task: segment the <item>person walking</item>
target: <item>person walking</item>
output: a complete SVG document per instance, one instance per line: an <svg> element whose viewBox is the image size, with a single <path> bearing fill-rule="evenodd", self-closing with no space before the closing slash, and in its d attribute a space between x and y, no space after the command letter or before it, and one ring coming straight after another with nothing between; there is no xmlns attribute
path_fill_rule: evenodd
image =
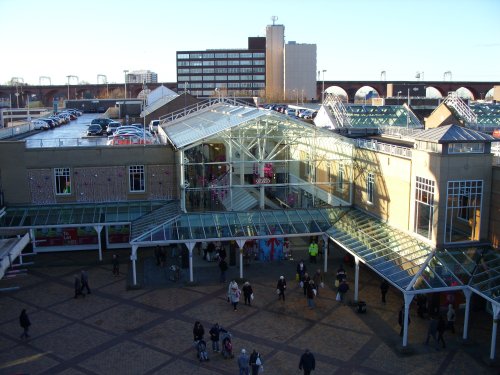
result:
<svg viewBox="0 0 500 375"><path fill-rule="evenodd" d="M284 277L285 276L280 276L280 277L277 283L278 297L279 301L282 297L284 303L285 299L286 281Z"/></svg>
<svg viewBox="0 0 500 375"><path fill-rule="evenodd" d="M155 248L154 253L156 261L156 265L159 266L160 266L161 258L161 250L160 245L157 245Z"/></svg>
<svg viewBox="0 0 500 375"><path fill-rule="evenodd" d="M248 305L251 306L251 300L253 292L253 291L252 287L248 281L246 281L243 286L242 289L244 297L244 302L246 306L248 302Z"/></svg>
<svg viewBox="0 0 500 375"><path fill-rule="evenodd" d="M447 317L447 329L451 330L452 333L455 334L455 330L454 325L456 319L455 312L455 311L452 304L449 304L448 306Z"/></svg>
<svg viewBox="0 0 500 375"><path fill-rule="evenodd" d="M307 301L309 309L314 309L315 305L314 304L315 290L315 286L313 281L311 280L307 283L306 288L306 293Z"/></svg>
<svg viewBox="0 0 500 375"><path fill-rule="evenodd" d="M349 285L347 283L345 279L340 283L338 290L339 295L340 293L340 301L343 302L344 302L345 296L349 289Z"/></svg>
<svg viewBox="0 0 500 375"><path fill-rule="evenodd" d="M80 275L81 283L81 291L83 295L83 290L86 289L87 293L87 294L91 294L91 291L89 287L88 280L88 272L85 270L81 270L81 277Z"/></svg>
<svg viewBox="0 0 500 375"><path fill-rule="evenodd" d="M240 354L238 358L239 375L249 375L249 358L246 352L246 349L242 349Z"/></svg>
<svg viewBox="0 0 500 375"><path fill-rule="evenodd" d="M212 341L212 348L214 352L219 352L220 350L219 342L221 329L218 323L215 323L211 328L209 332L211 341Z"/></svg>
<svg viewBox="0 0 500 375"><path fill-rule="evenodd" d="M249 363L251 370L251 375L258 375L260 369L263 365L262 357L261 356L259 352L258 352L254 349L250 356Z"/></svg>
<svg viewBox="0 0 500 375"><path fill-rule="evenodd" d="M309 246L309 251L308 249L309 255L309 260L311 264L315 264L317 263L316 259L318 254L318 247L317 243L313 240L312 240Z"/></svg>
<svg viewBox="0 0 500 375"><path fill-rule="evenodd" d="M74 276L74 287L75 293L74 298L76 299L79 295L83 295L81 296L85 297L85 293L84 295L82 291L82 286L81 279L76 273Z"/></svg>
<svg viewBox="0 0 500 375"><path fill-rule="evenodd" d="M225 283L226 281L226 272L228 268L228 265L224 258L219 261L220 277L220 281L221 283Z"/></svg>
<svg viewBox="0 0 500 375"><path fill-rule="evenodd" d="M306 272L303 277L301 281L302 283L302 285L304 296L307 296L307 288L308 284L311 279L308 273Z"/></svg>
<svg viewBox="0 0 500 375"><path fill-rule="evenodd" d="M316 287L316 296L319 297L319 289L323 287L324 285L323 280L323 276L320 269L317 269L317 270L313 277L313 280Z"/></svg>
<svg viewBox="0 0 500 375"><path fill-rule="evenodd" d="M118 276L120 275L119 266L119 259L117 254L113 254L112 262L113 270L113 276Z"/></svg>
<svg viewBox="0 0 500 375"><path fill-rule="evenodd" d="M399 312L398 318L398 322L401 328L400 331L400 337L403 337L404 329L404 323L405 309L405 305L402 305L402 306ZM408 315L408 326L411 322L410 315Z"/></svg>
<svg viewBox="0 0 500 375"><path fill-rule="evenodd" d="M446 329L446 322L443 316L444 315L439 315L438 321L437 324L437 329L438 335L437 342L438 346L440 342L442 343L442 347L445 348L446 346L444 339L444 333Z"/></svg>
<svg viewBox="0 0 500 375"><path fill-rule="evenodd" d="M311 371L315 370L315 358L313 354L308 350L310 349L306 349L304 353L302 355L300 359L299 366L299 370L303 370L303 374L306 375L310 375Z"/></svg>
<svg viewBox="0 0 500 375"><path fill-rule="evenodd" d="M297 271L296 281L301 282L303 279L304 275L307 271L307 269L305 265L303 260L300 260L299 264L298 262L296 273Z"/></svg>
<svg viewBox="0 0 500 375"><path fill-rule="evenodd" d="M237 306L240 298L241 292L236 281L234 280L230 282L228 290L228 300L233 306L234 311L237 311Z"/></svg>
<svg viewBox="0 0 500 375"><path fill-rule="evenodd" d="M26 309L23 309L21 312L19 319L20 326L23 328L23 332L20 337L22 339L30 337L29 333L29 328L31 325L31 323L27 314Z"/></svg>
<svg viewBox="0 0 500 375"><path fill-rule="evenodd" d="M341 264L338 270L337 269L336 279L338 282L338 286L344 280L346 280L347 276L346 272Z"/></svg>
<svg viewBox="0 0 500 375"><path fill-rule="evenodd" d="M388 291L389 287L389 283L384 279L383 279L380 286L382 303L386 304L386 295Z"/></svg>
<svg viewBox="0 0 500 375"><path fill-rule="evenodd" d="M427 346L429 343L429 341L431 337L433 338L436 344L436 350L438 346L439 345L437 335L436 337L438 330L438 322L435 316L431 315L428 328L427 337L425 343Z"/></svg>
<svg viewBox="0 0 500 375"><path fill-rule="evenodd" d="M194 325L193 332L194 341L198 341L203 340L204 332L205 334L203 326L199 321L196 321Z"/></svg>

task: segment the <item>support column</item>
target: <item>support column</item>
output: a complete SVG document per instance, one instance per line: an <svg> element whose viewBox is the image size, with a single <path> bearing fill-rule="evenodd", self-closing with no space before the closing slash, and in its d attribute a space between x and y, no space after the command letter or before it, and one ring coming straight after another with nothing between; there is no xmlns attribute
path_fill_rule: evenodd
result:
<svg viewBox="0 0 500 375"><path fill-rule="evenodd" d="M359 280L359 259L356 255L355 257L355 277L354 296L354 301L355 303L358 302L358 298Z"/></svg>
<svg viewBox="0 0 500 375"><path fill-rule="evenodd" d="M264 184L260 184L260 188L259 189L260 193L259 198L259 208L261 209L265 209L265 189ZM259 177L262 178L264 177L264 163L261 159L259 162Z"/></svg>
<svg viewBox="0 0 500 375"><path fill-rule="evenodd" d="M463 289L463 291L466 301L465 313L464 318L463 339L464 341L468 339L468 329L470 310L470 305L472 292L471 290L467 288L468 289Z"/></svg>
<svg viewBox="0 0 500 375"><path fill-rule="evenodd" d="M243 250L246 240L242 239L237 239L236 242L238 246L239 250L239 262L240 278L243 278Z"/></svg>
<svg viewBox="0 0 500 375"><path fill-rule="evenodd" d="M137 284L136 264L137 256L138 245L133 245L132 247L131 254L130 258L132 262L132 281L134 286L138 285Z"/></svg>
<svg viewBox="0 0 500 375"><path fill-rule="evenodd" d="M185 167L184 152L181 148L181 150L179 150L180 170L180 200L180 204L182 212L186 212L186 195L185 174Z"/></svg>
<svg viewBox="0 0 500 375"><path fill-rule="evenodd" d="M323 235L322 237L323 241L323 247L324 269L324 273L326 273L328 268L327 264L328 256L328 244L329 238L327 235Z"/></svg>
<svg viewBox="0 0 500 375"><path fill-rule="evenodd" d="M187 242L185 244L189 252L189 281L192 282L194 281L193 270L193 250L196 244L196 242Z"/></svg>
<svg viewBox="0 0 500 375"><path fill-rule="evenodd" d="M494 360L495 356L496 346L496 340L499 316L500 310L500 306L495 303L494 305L492 302L493 316L493 325L491 343L490 356L490 360Z"/></svg>
<svg viewBox="0 0 500 375"><path fill-rule="evenodd" d="M404 308L404 323L403 342L402 346L407 348L408 342L408 334L409 314L409 308L414 296L413 294L409 295L405 293L404 296L405 305Z"/></svg>
<svg viewBox="0 0 500 375"><path fill-rule="evenodd" d="M99 261L102 261L102 243L101 234L103 227L102 225L97 225L93 227L96 231L98 235L98 247Z"/></svg>

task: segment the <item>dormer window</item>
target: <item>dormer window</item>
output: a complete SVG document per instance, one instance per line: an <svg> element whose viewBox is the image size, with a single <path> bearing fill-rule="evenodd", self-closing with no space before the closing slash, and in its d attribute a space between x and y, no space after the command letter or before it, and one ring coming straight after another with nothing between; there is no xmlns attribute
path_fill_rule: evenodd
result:
<svg viewBox="0 0 500 375"><path fill-rule="evenodd" d="M450 143L448 146L448 152L449 154L470 153L484 153L485 145L484 143Z"/></svg>

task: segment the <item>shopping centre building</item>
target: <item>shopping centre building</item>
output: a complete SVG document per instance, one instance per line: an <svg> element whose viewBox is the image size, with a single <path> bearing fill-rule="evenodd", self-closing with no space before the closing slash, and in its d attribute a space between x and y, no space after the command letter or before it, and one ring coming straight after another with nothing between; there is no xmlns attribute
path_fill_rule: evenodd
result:
<svg viewBox="0 0 500 375"><path fill-rule="evenodd" d="M408 106L378 106L344 105L336 97L327 95L314 124L223 97L213 98L166 116L159 127L160 144L146 145L28 148L24 141L2 141L0 149L0 183L5 207L0 216L0 231L8 243L10 258L15 258L29 241L34 252L92 250L102 259L104 253L117 248L130 248L132 283L138 285L137 260L142 248L175 244L189 254L189 276L194 281L193 248L203 241L223 241L240 251L248 240L318 236L323 239L325 272L329 251L341 249L355 257L354 299L358 300L359 264L364 264L403 293L406 311L417 294L439 293L442 304L447 304L451 296L465 307L465 340L472 296L476 294L494 317L494 328L500 312L499 208L500 172L495 154L494 138L480 129L478 123L484 123L482 114L497 111L498 104L477 105L475 126L454 103L445 100L435 111L451 113L441 125L432 115L433 124L426 130ZM242 253L238 251L240 276L244 277ZM500 116L490 116L488 122L496 124ZM409 344L406 328L402 346ZM2 261L2 274L9 264Z"/></svg>

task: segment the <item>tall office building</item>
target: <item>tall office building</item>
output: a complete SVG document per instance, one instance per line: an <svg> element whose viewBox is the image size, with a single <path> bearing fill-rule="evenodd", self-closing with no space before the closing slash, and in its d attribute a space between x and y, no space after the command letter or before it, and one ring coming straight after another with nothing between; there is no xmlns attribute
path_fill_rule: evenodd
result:
<svg viewBox="0 0 500 375"><path fill-rule="evenodd" d="M156 83L158 82L158 78L157 73L155 73L149 70L137 70L126 74L126 82L129 83Z"/></svg>
<svg viewBox="0 0 500 375"><path fill-rule="evenodd" d="M266 27L266 96L269 101L278 101L283 100L284 86L284 32L285 28L284 25L277 25L273 24Z"/></svg>
<svg viewBox="0 0 500 375"><path fill-rule="evenodd" d="M284 96L287 101L295 101L300 102L309 101L316 98L316 44L298 44L291 40L285 47L284 58Z"/></svg>
<svg viewBox="0 0 500 375"><path fill-rule="evenodd" d="M262 37L248 37L248 49L225 49L194 51L177 51L176 55L177 77L177 92L186 91L195 96L202 97L207 97L219 95L228 96L262 96L266 81L265 75L266 71L266 39Z"/></svg>

